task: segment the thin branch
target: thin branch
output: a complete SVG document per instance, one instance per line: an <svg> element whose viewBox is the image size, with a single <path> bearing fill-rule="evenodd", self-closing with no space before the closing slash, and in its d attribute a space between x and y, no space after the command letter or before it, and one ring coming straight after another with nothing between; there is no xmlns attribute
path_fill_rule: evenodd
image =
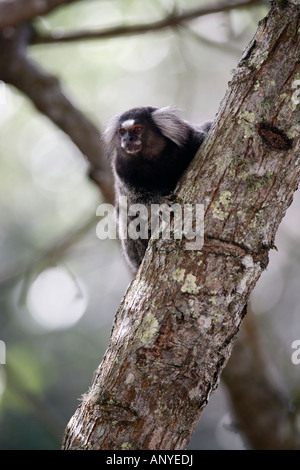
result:
<svg viewBox="0 0 300 470"><path fill-rule="evenodd" d="M20 266L20 263L13 266L5 272L0 274L0 289L5 288L20 279L30 277L32 272L42 271L46 264L47 265L55 264L56 262L61 261L61 259L68 249L75 244L90 230L95 226L95 216L93 216L80 226L72 230L61 239L45 250L35 256L31 262Z"/></svg>
<svg viewBox="0 0 300 470"><path fill-rule="evenodd" d="M177 27L187 22L202 16L222 12L226 12L235 9L256 6L262 4L262 0L242 0L244 1L234 2L230 1L225 3L223 2L211 7L202 7L179 14L174 13L161 20L149 23L125 26L120 26L94 31L83 31L69 34L57 33L53 33L50 35L46 35L36 31L31 42L33 44L47 44L59 42L71 42L83 40L101 39L105 39L122 36L131 36L146 33L150 31L156 31L171 27Z"/></svg>
<svg viewBox="0 0 300 470"><path fill-rule="evenodd" d="M61 5L70 3L74 3L80 0L24 0L2 0L0 3L0 30L1 30L7 27L15 27L25 22L29 21L38 16L47 14L53 10Z"/></svg>

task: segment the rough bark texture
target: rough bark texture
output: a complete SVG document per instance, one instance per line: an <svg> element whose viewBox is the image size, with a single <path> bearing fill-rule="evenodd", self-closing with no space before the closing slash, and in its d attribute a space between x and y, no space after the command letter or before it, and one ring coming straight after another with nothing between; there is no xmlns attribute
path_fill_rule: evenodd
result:
<svg viewBox="0 0 300 470"><path fill-rule="evenodd" d="M258 30L239 63L217 116L214 127L182 181L177 194L181 203L203 203L205 207L205 242L201 252L184 250L185 241L152 240L137 278L131 284L116 315L109 346L90 389L67 427L63 445L64 449L184 449L187 445L211 393L216 387L221 373L230 355L249 295L268 262L268 252L273 246L276 230L292 199L300 179L299 152L299 32L300 8L293 2L284 3L284 7L273 6L267 18L260 22Z"/></svg>

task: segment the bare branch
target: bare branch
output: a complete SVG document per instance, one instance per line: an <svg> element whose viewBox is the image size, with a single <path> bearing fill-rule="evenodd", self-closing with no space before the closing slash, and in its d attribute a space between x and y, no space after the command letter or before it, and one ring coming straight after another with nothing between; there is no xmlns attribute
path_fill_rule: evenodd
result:
<svg viewBox="0 0 300 470"><path fill-rule="evenodd" d="M121 26L95 31L83 31L71 34L65 34L61 33L57 34L46 35L36 31L31 42L33 44L46 44L58 42L71 42L83 40L101 39L105 39L122 36L129 36L141 34L151 31L156 31L172 27L177 27L196 18L210 14L229 11L233 9L238 9L255 6L262 4L262 0L242 0L244 1L234 2L230 1L225 3L223 2L218 4L213 7L204 7L196 9L179 14L172 14L161 20L144 24L140 24L127 26Z"/></svg>
<svg viewBox="0 0 300 470"><path fill-rule="evenodd" d="M80 0L2 0L0 3L0 30L1 30L7 27L14 27L31 20L37 16L44 15L63 4L73 3Z"/></svg>
<svg viewBox="0 0 300 470"><path fill-rule="evenodd" d="M30 263L25 263L21 266L19 262L4 271L6 272L0 272L0 289L5 288L24 276L26 284L26 277L31 275L31 273L41 271L47 266L58 263L69 249L74 245L90 230L95 226L95 218L94 216L78 227L77 226L63 237L52 245L40 253L38 253Z"/></svg>

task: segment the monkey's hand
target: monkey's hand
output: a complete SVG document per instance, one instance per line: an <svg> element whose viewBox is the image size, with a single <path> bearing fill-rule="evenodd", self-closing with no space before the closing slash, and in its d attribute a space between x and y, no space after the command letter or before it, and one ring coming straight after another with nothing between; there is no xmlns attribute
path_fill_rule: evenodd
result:
<svg viewBox="0 0 300 470"><path fill-rule="evenodd" d="M173 193L169 193L171 194L162 197L161 205L163 203L169 204L167 205L172 206L176 201L177 203L177 196Z"/></svg>

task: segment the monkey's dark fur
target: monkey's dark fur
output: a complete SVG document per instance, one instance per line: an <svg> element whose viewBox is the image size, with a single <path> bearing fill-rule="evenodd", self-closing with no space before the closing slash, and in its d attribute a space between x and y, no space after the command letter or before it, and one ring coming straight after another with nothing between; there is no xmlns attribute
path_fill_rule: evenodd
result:
<svg viewBox="0 0 300 470"><path fill-rule="evenodd" d="M111 158L115 182L116 209L119 210L118 202L120 196L127 196L128 207L133 204L145 204L148 208L152 204L160 204L165 202L164 198L172 193L179 179L193 158L210 127L212 122L206 122L199 126L194 125L181 119L176 108L170 106L165 108L143 107L137 107L116 116L111 119L103 136L103 140L108 154ZM147 238L134 240L128 238L122 240L122 247L125 258L133 273L136 273L142 261L148 242Z"/></svg>

